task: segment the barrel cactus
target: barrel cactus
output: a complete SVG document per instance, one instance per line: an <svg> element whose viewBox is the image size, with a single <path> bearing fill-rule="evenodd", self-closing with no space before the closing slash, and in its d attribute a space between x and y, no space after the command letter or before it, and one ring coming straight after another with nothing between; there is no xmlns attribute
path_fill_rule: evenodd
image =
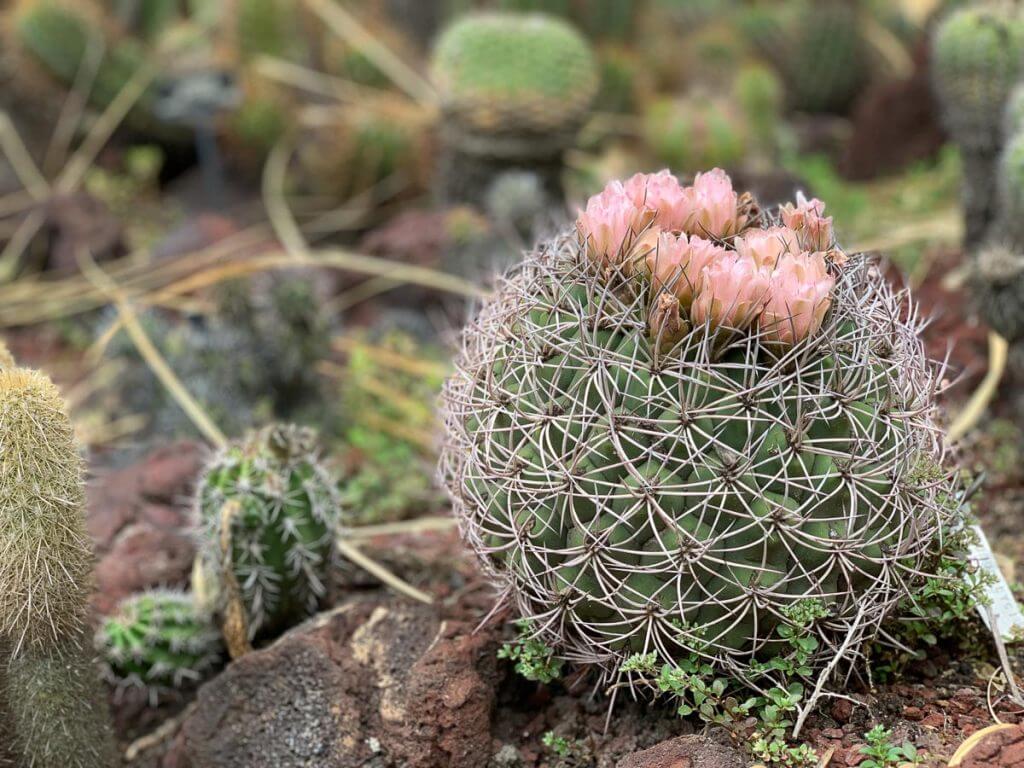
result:
<svg viewBox="0 0 1024 768"><path fill-rule="evenodd" d="M207 570L220 582L235 582L244 606L250 640L276 633L314 613L326 590L327 578L335 553L334 541L340 513L337 489L318 458L314 431L290 425L273 425L251 434L219 451L204 471L197 493L198 516L202 525L202 556ZM225 600L232 592L222 587L215 591Z"/></svg>
<svg viewBox="0 0 1024 768"><path fill-rule="evenodd" d="M95 645L108 680L120 690L135 688L144 690L153 704L169 692L196 685L215 669L223 654L221 637L209 614L198 606L191 595L173 590L153 590L127 598L119 606L116 614L107 618L96 633Z"/></svg>
<svg viewBox="0 0 1024 768"><path fill-rule="evenodd" d="M953 11L937 28L934 36L932 69L935 90L941 106L944 124L960 148L964 167L964 202L966 222L966 242L972 246L981 240L995 216L996 200L991 182L999 153L1004 141L1004 111L1010 92L1024 71L1024 15L1014 3L988 2L969 6Z"/></svg>
<svg viewBox="0 0 1024 768"><path fill-rule="evenodd" d="M441 398L447 437L439 468L466 537L487 571L558 658L599 667L607 684L634 674L626 661L636 653L678 663L693 654L756 687L773 675L772 659L793 657L792 625L819 640L806 669L819 670L836 655L846 663L917 583L939 531L958 515L957 488L933 414L939 377L925 357L915 314L904 293L892 291L868 256L843 254L832 239L832 222L817 199L781 207L778 219L760 213L749 195L737 195L725 173L715 168L684 188L667 171L613 183L589 202L572 231L546 242L508 273L464 332L462 350ZM815 605L814 617L797 620L798 606Z"/></svg>
<svg viewBox="0 0 1024 768"><path fill-rule="evenodd" d="M664 164L681 173L691 173L709 165L737 168L743 162L750 144L748 133L750 124L741 119L731 102L705 96L696 95L681 99L660 99L652 103L646 111L643 119L644 135L653 158L659 164Z"/></svg>
<svg viewBox="0 0 1024 768"><path fill-rule="evenodd" d="M588 115L599 85L599 74L594 54L584 38L565 21L542 14L495 13L467 14L450 25L441 35L433 53L432 74L439 92L444 116L442 135L445 154L441 159L440 196L448 202L471 202L479 197L495 174L511 167L544 168L550 188L560 192L561 156Z"/></svg>

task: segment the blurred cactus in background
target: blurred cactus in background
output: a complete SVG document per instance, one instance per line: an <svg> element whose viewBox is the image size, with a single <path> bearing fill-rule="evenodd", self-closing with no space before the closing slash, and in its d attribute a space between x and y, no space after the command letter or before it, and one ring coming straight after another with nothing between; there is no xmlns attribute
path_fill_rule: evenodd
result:
<svg viewBox="0 0 1024 768"><path fill-rule="evenodd" d="M153 705L162 697L179 690L197 685L213 672L223 656L223 641L210 615L198 606L190 594L168 590L152 590L127 598L119 606L116 614L105 619L96 634L95 646L105 670L107 679L121 691L133 688L143 690Z"/></svg>
<svg viewBox="0 0 1024 768"><path fill-rule="evenodd" d="M85 639L92 579L93 555L85 524L85 507L81 461L64 400L47 376L32 370L4 367L0 372L0 418L5 430L0 455L0 581L0 645L5 651L6 689L0 692L10 716L14 751L23 765L41 768L112 768L119 763L105 705Z"/></svg>
<svg viewBox="0 0 1024 768"><path fill-rule="evenodd" d="M972 286L978 311L992 329L1010 342L1024 341L1024 252L1019 241L1012 243L997 241L986 243L979 247L973 263ZM1019 356L1013 354L1010 361L1016 365Z"/></svg>
<svg viewBox="0 0 1024 768"><path fill-rule="evenodd" d="M231 601L233 587L244 609L249 639L271 637L316 612L326 591L329 572L335 557L334 539L340 519L340 506L337 488L319 460L315 431L278 423L253 433L217 452L204 471L196 496L197 514L202 526L201 555L205 570L219 585L215 591L222 601Z"/></svg>
<svg viewBox="0 0 1024 768"><path fill-rule="evenodd" d="M554 200L562 200L562 156L586 118L599 86L599 75L593 52L581 35L564 21L540 14L485 13L460 17L443 32L434 49L432 71L443 109L442 148L437 182L440 200L445 203L479 202L495 175L505 170L519 168L537 172L544 180L544 187Z"/></svg>
<svg viewBox="0 0 1024 768"><path fill-rule="evenodd" d="M714 166L735 169L742 163L748 149L748 138L745 132L746 127L731 102L710 97L692 96L684 99L661 99L651 104L644 118L644 134L656 165L667 166L677 173L690 174L704 167Z"/></svg>
<svg viewBox="0 0 1024 768"><path fill-rule="evenodd" d="M809 113L844 112L870 77L869 52L858 17L858 4L841 0L826 0L819 2L797 0L789 3L754 5L741 12L740 24L749 39L764 58L772 64L785 84L788 103L792 109Z"/></svg>
<svg viewBox="0 0 1024 768"><path fill-rule="evenodd" d="M934 32L932 67L935 90L941 105L944 123L960 149L963 167L963 202L965 213L965 242L970 247L979 245L996 216L995 165L1004 142L1005 108L1012 88L1018 81L1024 68L1024 14L1014 3L984 2L955 10L940 23Z"/></svg>

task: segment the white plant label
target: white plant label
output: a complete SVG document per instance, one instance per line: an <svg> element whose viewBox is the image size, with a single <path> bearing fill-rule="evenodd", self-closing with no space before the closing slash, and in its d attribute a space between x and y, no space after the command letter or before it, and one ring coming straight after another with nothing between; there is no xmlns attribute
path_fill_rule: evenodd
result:
<svg viewBox="0 0 1024 768"><path fill-rule="evenodd" d="M994 582L987 587L986 593L990 601L990 606L979 606L978 611L987 628L995 635L1005 641L1024 639L1024 615L999 567L990 545L980 525L971 526L977 535L977 543L970 548L970 558L983 570L994 576Z"/></svg>

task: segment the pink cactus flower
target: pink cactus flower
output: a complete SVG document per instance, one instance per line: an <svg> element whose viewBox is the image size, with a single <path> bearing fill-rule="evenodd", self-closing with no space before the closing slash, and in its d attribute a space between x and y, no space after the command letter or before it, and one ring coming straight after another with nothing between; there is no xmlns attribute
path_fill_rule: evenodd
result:
<svg viewBox="0 0 1024 768"><path fill-rule="evenodd" d="M835 280L828 272L823 253L806 253L785 254L772 272L770 290L767 302L759 320L759 326L766 341L792 345L816 333L820 327L831 303L831 296Z"/></svg>
<svg viewBox="0 0 1024 768"><path fill-rule="evenodd" d="M691 307L691 316L693 323L698 325L709 324L712 329L722 327L733 330L744 330L761 314L768 297L770 275L767 270L760 267L752 258L737 256L716 260L702 270L696 297Z"/></svg>
<svg viewBox="0 0 1024 768"><path fill-rule="evenodd" d="M624 264L635 241L651 224L654 217L654 210L636 206L620 181L613 181L599 194L589 198L585 210L581 211L576 222L578 237L589 258L604 266Z"/></svg>
<svg viewBox="0 0 1024 768"><path fill-rule="evenodd" d="M785 204L780 207L780 214L784 224L799 233L802 250L814 252L830 250L833 246L833 218L824 216L825 203L816 198L808 200L802 192L798 192L796 204Z"/></svg>
<svg viewBox="0 0 1024 768"><path fill-rule="evenodd" d="M703 238L651 229L638 241L635 251L637 258L643 258L656 287L670 291L676 296L684 309L689 309L703 269L718 260L732 257L725 248Z"/></svg>
<svg viewBox="0 0 1024 768"><path fill-rule="evenodd" d="M733 188L730 177L719 167L705 173L698 173L695 177L693 185L684 189L684 204L685 218L683 228L689 233L711 238L722 238L736 233L741 228L743 221L738 209L739 197Z"/></svg>
<svg viewBox="0 0 1024 768"><path fill-rule="evenodd" d="M802 251L798 239L798 233L787 227L773 227L766 229L750 229L734 240L734 247L739 255L750 257L761 267L773 270L783 255L787 253L798 253Z"/></svg>
<svg viewBox="0 0 1024 768"><path fill-rule="evenodd" d="M684 193L684 189L676 177L666 169L654 174L637 173L624 183L624 190L637 208L649 208L655 211L655 225L665 230L676 231L683 229L689 211Z"/></svg>

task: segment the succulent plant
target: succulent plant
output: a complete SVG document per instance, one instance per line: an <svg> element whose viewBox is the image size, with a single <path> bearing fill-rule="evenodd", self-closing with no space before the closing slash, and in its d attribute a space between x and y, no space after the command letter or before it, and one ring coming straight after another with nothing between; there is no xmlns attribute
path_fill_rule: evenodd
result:
<svg viewBox="0 0 1024 768"><path fill-rule="evenodd" d="M1004 142L1005 108L1011 91L1024 71L1024 14L1012 3L988 2L971 5L954 11L941 22L934 33L932 71L935 88L942 110L943 122L960 148L964 169L963 201L965 212L967 245L975 245L981 241L996 215L996 196L991 182L999 153Z"/></svg>
<svg viewBox="0 0 1024 768"><path fill-rule="evenodd" d="M317 457L315 431L279 423L253 433L219 451L205 469L197 493L197 509L202 528L202 555L210 573L221 580L232 578L236 581L245 610L250 640L275 634L314 613L325 592L328 574L334 557L334 538L340 515L337 489ZM226 597L230 591L220 588L217 592Z"/></svg>
<svg viewBox="0 0 1024 768"><path fill-rule="evenodd" d="M223 640L210 615L198 606L192 596L183 592L168 590L152 590L128 598L120 603L116 614L105 619L95 636L95 645L107 677L118 689L139 688L146 691L154 705L162 694L198 684L213 671L223 655Z"/></svg>
<svg viewBox="0 0 1024 768"><path fill-rule="evenodd" d="M652 103L644 116L644 134L654 160L681 173L691 173L703 167L716 166L735 168L744 160L749 142L745 124L734 111L731 103L709 97L693 96L682 100L661 99Z"/></svg>
<svg viewBox="0 0 1024 768"><path fill-rule="evenodd" d="M779 221L758 213L750 197L737 195L724 173L715 169L684 188L667 172L614 183L587 204L576 229L542 245L508 273L464 332L462 350L441 397L447 437L439 468L468 541L493 579L558 658L599 666L605 682L620 681L629 655L655 653L668 664L696 655L755 686L772 674L769 660L793 653L785 634L794 607L813 600L823 614L802 628L820 641L806 664L818 672L835 656L850 664L899 600L914 590L938 531L954 520L958 490L934 416L939 376L925 356L914 311L866 255L845 255L832 241L832 223L819 200L781 207ZM941 468L924 479L923 462Z"/></svg>
<svg viewBox="0 0 1024 768"><path fill-rule="evenodd" d="M789 106L796 110L813 113L826 112L842 112L848 108L869 78L869 50L858 18L856 4L838 0L805 2L769 5L755 5L745 12L740 22L748 37L766 59L775 67L786 86Z"/></svg>
<svg viewBox="0 0 1024 768"><path fill-rule="evenodd" d="M0 368L0 421L4 426L4 439L0 451L0 581L0 643L6 655L6 702L13 733L14 750L23 764L45 768L113 768L115 756L112 735L90 658L84 653L83 638L92 578L93 554L85 523L82 465L63 397L47 377L35 370Z"/></svg>
<svg viewBox="0 0 1024 768"><path fill-rule="evenodd" d="M562 166L561 156L588 115L599 85L599 74L593 51L578 31L560 19L540 14L482 13L462 16L442 32L433 52L432 73L440 95L443 114L442 147L438 177L439 197L446 203L475 202L481 198L495 175L517 167L545 174L545 185L557 198L563 195L560 177Z"/></svg>
<svg viewBox="0 0 1024 768"><path fill-rule="evenodd" d="M735 101L739 106L743 116L743 120L749 128L752 141L762 155L771 158L777 153L784 98L784 86L780 79L770 68L757 64L750 64L739 69L736 73L732 88Z"/></svg>

